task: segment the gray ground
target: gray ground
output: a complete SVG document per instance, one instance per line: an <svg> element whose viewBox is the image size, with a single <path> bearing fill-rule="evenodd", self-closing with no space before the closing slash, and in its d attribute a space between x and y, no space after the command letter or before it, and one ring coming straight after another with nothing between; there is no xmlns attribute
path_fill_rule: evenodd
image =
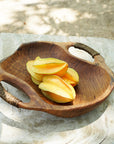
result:
<svg viewBox="0 0 114 144"><path fill-rule="evenodd" d="M55 35L76 36L85 36L102 37L114 39L114 0L27 0L25 1L21 0L0 0L0 32L22 33L42 34Z"/></svg>

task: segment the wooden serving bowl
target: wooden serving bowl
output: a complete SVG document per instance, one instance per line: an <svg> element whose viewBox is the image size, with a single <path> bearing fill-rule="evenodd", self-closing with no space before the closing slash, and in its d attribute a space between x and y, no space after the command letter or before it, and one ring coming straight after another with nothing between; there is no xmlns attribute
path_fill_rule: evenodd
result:
<svg viewBox="0 0 114 144"><path fill-rule="evenodd" d="M4 60L0 63L0 81L4 81L24 91L30 98L30 102L28 103L24 103L9 93L3 88L1 84L0 85L0 97L2 98L9 103L17 107L22 108L47 112L54 115L62 117L71 117L78 116L87 112L88 112L104 101L108 96L110 94L114 87L114 75L112 71L107 67L102 56L97 52L89 47L83 44L79 43L65 42L67 43L39 42L34 42L30 43L22 44L14 54ZM41 91L40 90L31 80L31 78L29 74L26 69L26 62L29 60L36 59L34 58L38 56L42 58L50 57L54 57L65 61L69 64L69 67L71 67L75 69L79 74L80 79L79 84L75 88L77 94L75 100L72 102L64 104L60 104L53 102L42 95ZM71 46L84 50L91 54L94 59L94 63L91 63L84 60L78 58L72 55L68 52L68 48Z"/></svg>

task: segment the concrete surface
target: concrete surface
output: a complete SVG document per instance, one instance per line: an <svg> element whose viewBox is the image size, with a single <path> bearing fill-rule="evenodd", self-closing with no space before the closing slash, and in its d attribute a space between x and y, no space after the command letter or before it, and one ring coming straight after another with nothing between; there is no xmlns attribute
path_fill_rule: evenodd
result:
<svg viewBox="0 0 114 144"><path fill-rule="evenodd" d="M114 90L109 97L101 104L97 108L90 112L81 116L72 118L63 118L54 116L44 112L23 109L19 109L15 107L10 105L0 98L0 144L102 144L114 144ZM106 64L114 71L114 40L102 38L81 37L71 36L67 37L63 36L38 35L26 34L20 34L0 33L0 60L10 55L23 43L33 41L54 41L61 42L74 41L81 42L93 48L99 52L105 59ZM27 95L21 91L3 82L4 87L12 94L20 99L24 102L29 102L29 99ZM70 48L70 52L74 55L80 57L89 61L93 61L92 60L91 56L86 53L83 53L83 51L79 51L78 49Z"/></svg>
<svg viewBox="0 0 114 144"><path fill-rule="evenodd" d="M53 35L74 36L84 36L101 37L114 39L114 0L24 0L26 1L20 0L0 0L0 32L20 33L43 34Z"/></svg>

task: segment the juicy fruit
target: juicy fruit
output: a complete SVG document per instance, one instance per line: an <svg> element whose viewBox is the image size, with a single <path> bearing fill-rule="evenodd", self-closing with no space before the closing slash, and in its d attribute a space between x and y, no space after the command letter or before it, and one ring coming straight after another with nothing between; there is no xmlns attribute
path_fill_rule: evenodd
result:
<svg viewBox="0 0 114 144"><path fill-rule="evenodd" d="M61 60L59 60L55 58L42 58L42 59L39 57L37 57L34 62L33 65L33 69L32 67L33 72L37 73L38 74L56 74L57 72L57 75L62 76L64 75L67 70L68 66L69 65L65 62Z"/></svg>
<svg viewBox="0 0 114 144"><path fill-rule="evenodd" d="M70 102L74 100L76 96L76 93L73 87L79 83L79 76L77 72L73 69L72 68L68 68L68 64L64 61L54 58L40 58L39 56L34 59L36 60L31 60L26 63L26 66L27 70L31 76L31 80L32 80L34 84L39 85L39 87L44 96L53 101L59 103L65 103Z"/></svg>
<svg viewBox="0 0 114 144"><path fill-rule="evenodd" d="M39 87L42 91L45 96L53 101L60 103L64 103L72 101L74 99L76 95L74 88L70 85L66 83L63 79L58 76L54 75L49 75L51 76L44 76L43 78L43 82L40 83Z"/></svg>
<svg viewBox="0 0 114 144"><path fill-rule="evenodd" d="M42 74L38 74L33 71L33 67L34 61L32 60L30 61L28 61L26 65L27 70L31 76L35 79L39 81L42 81L43 75Z"/></svg>
<svg viewBox="0 0 114 144"><path fill-rule="evenodd" d="M68 69L64 76L62 77L63 79L64 80L68 83L72 85L73 86L77 85L79 82L79 76L77 72L73 69L72 68L68 68Z"/></svg>

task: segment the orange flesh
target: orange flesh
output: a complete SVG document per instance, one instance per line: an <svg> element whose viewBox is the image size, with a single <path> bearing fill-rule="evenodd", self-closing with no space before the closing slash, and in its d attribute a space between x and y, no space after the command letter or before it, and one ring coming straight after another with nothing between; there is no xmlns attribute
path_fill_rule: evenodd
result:
<svg viewBox="0 0 114 144"><path fill-rule="evenodd" d="M79 79L78 73L73 69L72 68L68 68L67 72L65 74L62 78L63 79L68 83L72 85L73 86L75 86L77 83L78 85Z"/></svg>
<svg viewBox="0 0 114 144"><path fill-rule="evenodd" d="M54 75L49 75L51 76L46 76L43 78L43 82L53 83L51 84L55 85L59 87L62 87L63 89L66 88L70 90L70 87L68 85L63 79L58 76Z"/></svg>
<svg viewBox="0 0 114 144"><path fill-rule="evenodd" d="M57 64L52 63L51 64L37 65L33 65L33 69L32 69L35 73L42 74L56 74L56 73L61 71L62 70L66 67L67 67L67 64L63 63L58 64L56 63ZM65 69L65 71L66 71L66 70ZM64 71L63 70L63 72L64 72Z"/></svg>

